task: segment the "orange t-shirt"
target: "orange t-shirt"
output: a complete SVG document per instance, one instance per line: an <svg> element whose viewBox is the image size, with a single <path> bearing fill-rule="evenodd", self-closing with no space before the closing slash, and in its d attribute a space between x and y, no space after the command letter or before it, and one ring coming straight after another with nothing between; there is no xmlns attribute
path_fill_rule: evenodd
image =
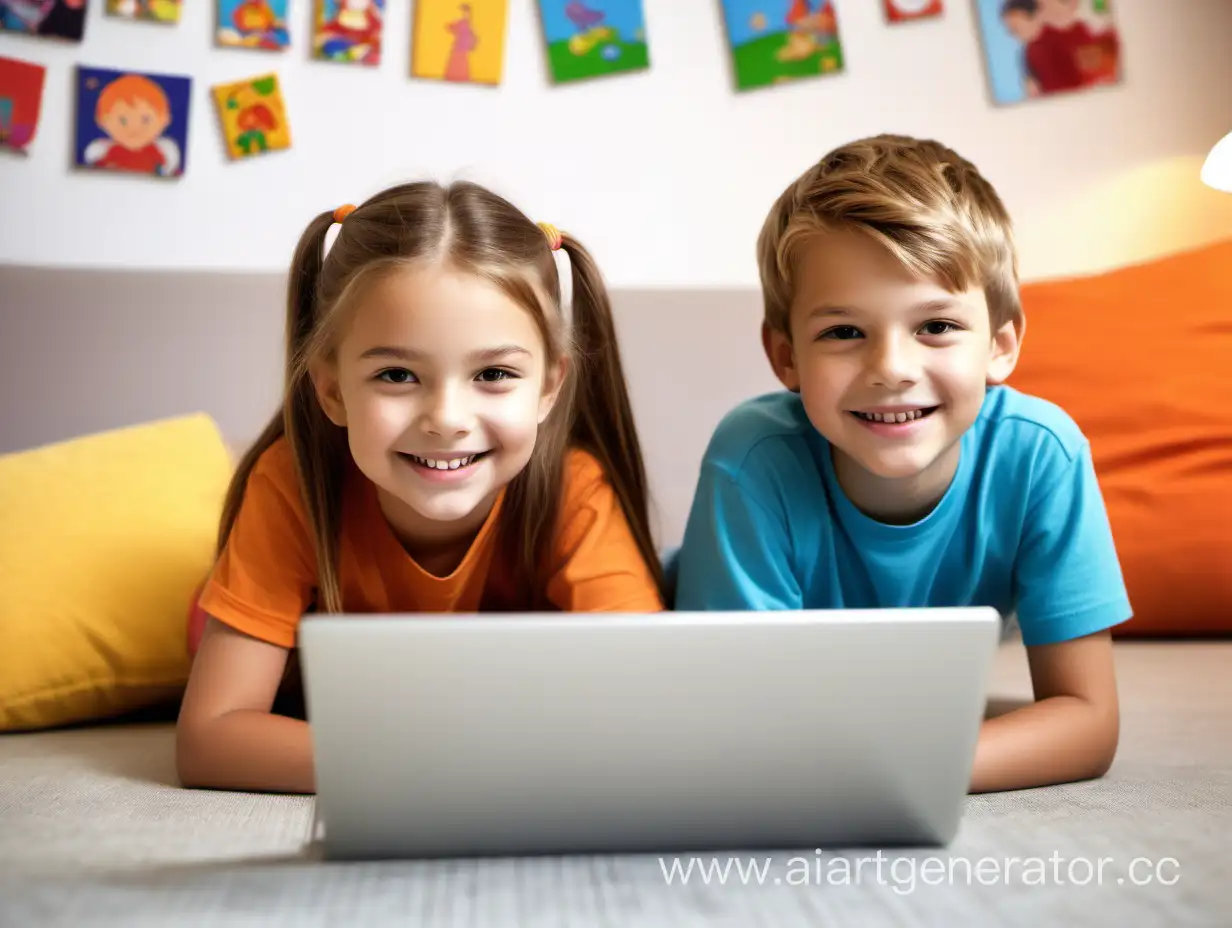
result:
<svg viewBox="0 0 1232 928"><path fill-rule="evenodd" d="M260 456L248 479L244 499L225 546L200 597L199 608L229 626L257 638L287 648L295 647L298 622L314 603L316 588L316 560L289 445L281 438ZM343 489L339 571L343 610L349 613L438 613L516 610L527 607L514 601L503 580L516 568L499 557L496 528L503 492L460 565L451 575L441 578L422 569L405 551L382 514L374 485L351 465ZM651 572L643 560L617 498L597 459L578 449L568 452L560 527L545 593L550 603L563 612L655 612L664 609Z"/></svg>

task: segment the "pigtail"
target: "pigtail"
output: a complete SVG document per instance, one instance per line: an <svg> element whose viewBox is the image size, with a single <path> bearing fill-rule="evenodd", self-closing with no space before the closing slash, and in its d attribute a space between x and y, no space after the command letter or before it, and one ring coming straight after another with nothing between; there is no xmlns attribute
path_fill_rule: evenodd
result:
<svg viewBox="0 0 1232 928"><path fill-rule="evenodd" d="M217 553L223 551L241 506L247 483L258 460L277 440L285 436L292 452L317 561L318 583L318 610L329 612L341 611L341 595L338 574L339 529L341 521L341 489L347 451L341 430L328 420L317 401L309 371L316 325L318 290L324 258L323 249L326 235L334 220L332 212L324 212L315 217L301 236L289 271L285 337L286 363L283 405L239 462L226 494L217 542Z"/></svg>
<svg viewBox="0 0 1232 928"><path fill-rule="evenodd" d="M648 482L639 438L628 393L609 295L596 263L583 246L567 234L561 234L561 248L567 253L572 269L572 338L575 348L574 413L569 443L591 452L602 465L622 507L640 551L662 592L663 574L650 523Z"/></svg>

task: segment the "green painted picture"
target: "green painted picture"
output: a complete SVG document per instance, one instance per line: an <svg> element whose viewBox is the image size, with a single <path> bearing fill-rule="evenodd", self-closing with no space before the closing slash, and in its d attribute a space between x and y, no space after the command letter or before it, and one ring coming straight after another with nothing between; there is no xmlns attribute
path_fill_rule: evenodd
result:
<svg viewBox="0 0 1232 928"><path fill-rule="evenodd" d="M834 0L722 0L728 40L731 49L736 87L741 90L755 89L806 78L842 72L844 61Z"/></svg>
<svg viewBox="0 0 1232 928"><path fill-rule="evenodd" d="M551 72L554 82L561 83L618 73L649 69L649 57L642 0L538 0Z"/></svg>

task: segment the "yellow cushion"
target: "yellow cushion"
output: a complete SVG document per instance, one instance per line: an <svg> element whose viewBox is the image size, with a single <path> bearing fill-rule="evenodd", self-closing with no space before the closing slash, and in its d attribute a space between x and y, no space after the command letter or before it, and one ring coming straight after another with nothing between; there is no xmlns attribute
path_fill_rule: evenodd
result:
<svg viewBox="0 0 1232 928"><path fill-rule="evenodd" d="M191 595L211 567L218 520L231 470L227 449L213 421L203 414L120 429L0 457L0 731L37 729L117 715L177 698L186 683L189 667L184 620Z"/></svg>

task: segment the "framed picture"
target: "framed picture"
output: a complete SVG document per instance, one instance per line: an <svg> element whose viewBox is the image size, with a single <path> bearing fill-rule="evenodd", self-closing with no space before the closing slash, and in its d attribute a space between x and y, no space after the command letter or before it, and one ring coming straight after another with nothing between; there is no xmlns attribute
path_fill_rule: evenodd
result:
<svg viewBox="0 0 1232 928"><path fill-rule="evenodd" d="M287 22L288 0L216 0L217 17L216 26L216 44L220 46L280 51L289 46L289 34Z"/></svg>
<svg viewBox="0 0 1232 928"><path fill-rule="evenodd" d="M412 73L416 77L462 83L499 84L502 78L508 1L504 0L416 0L413 32Z"/></svg>
<svg viewBox="0 0 1232 928"><path fill-rule="evenodd" d="M106 0L105 9L109 16L120 18L172 24L178 23L180 19L181 5L180 0Z"/></svg>
<svg viewBox="0 0 1232 928"><path fill-rule="evenodd" d="M642 0L537 0L547 49L549 70L555 82L563 83L612 74L647 70L650 63Z"/></svg>
<svg viewBox="0 0 1232 928"><path fill-rule="evenodd" d="M1122 47L1109 0L976 0L978 21L992 97L1000 105L1088 90L1121 81Z"/></svg>
<svg viewBox="0 0 1232 928"><path fill-rule="evenodd" d="M80 42L83 38L87 8L87 0L0 0L0 30Z"/></svg>
<svg viewBox="0 0 1232 928"><path fill-rule="evenodd" d="M763 0L722 0L727 38L732 59L736 86L741 90L753 89L841 72L845 66L834 0L788 0L770 4Z"/></svg>
<svg viewBox="0 0 1232 928"><path fill-rule="evenodd" d="M312 45L314 57L318 59L362 64L372 66L379 65L381 59L385 4L385 0L314 0L314 16Z"/></svg>
<svg viewBox="0 0 1232 928"><path fill-rule="evenodd" d="M178 177L185 172L191 93L191 77L79 67L77 73L77 107L75 161L80 168L141 174L162 177Z"/></svg>
<svg viewBox="0 0 1232 928"><path fill-rule="evenodd" d="M0 146L24 154L35 137L40 117L46 69L43 65L12 58L0 57Z"/></svg>
<svg viewBox="0 0 1232 928"><path fill-rule="evenodd" d="M291 133L284 100L277 75L271 73L246 80L219 85L212 88L229 156L234 160L291 147Z"/></svg>

